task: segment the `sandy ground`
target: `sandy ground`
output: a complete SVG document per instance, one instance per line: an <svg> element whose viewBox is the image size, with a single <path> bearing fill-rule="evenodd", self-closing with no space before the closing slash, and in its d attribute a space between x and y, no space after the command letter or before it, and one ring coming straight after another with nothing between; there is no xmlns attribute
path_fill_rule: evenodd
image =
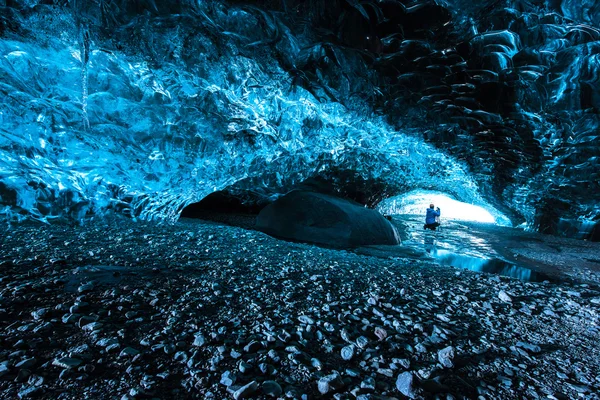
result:
<svg viewBox="0 0 600 400"><path fill-rule="evenodd" d="M338 398L342 399L413 398L597 398L600 390L599 330L600 292L595 281L535 283L436 265L428 260L376 257L277 240L258 232L216 223L187 220L170 227L115 218L107 223L79 227L28 224L1 228L0 247L0 397L5 398L250 398ZM494 244L495 232L480 233L499 253L502 246L521 257L544 263L547 258L536 249L557 248L566 263L558 269L568 271L567 260L596 257L591 247L572 249L559 239L526 242L517 237Z"/></svg>

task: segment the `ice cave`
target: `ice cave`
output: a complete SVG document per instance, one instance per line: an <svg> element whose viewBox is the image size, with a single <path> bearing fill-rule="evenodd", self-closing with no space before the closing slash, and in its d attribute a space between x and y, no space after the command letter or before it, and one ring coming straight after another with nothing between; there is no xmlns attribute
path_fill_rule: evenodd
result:
<svg viewBox="0 0 600 400"><path fill-rule="evenodd" d="M486 399L600 399L600 0L0 0L0 398L5 399Z"/></svg>

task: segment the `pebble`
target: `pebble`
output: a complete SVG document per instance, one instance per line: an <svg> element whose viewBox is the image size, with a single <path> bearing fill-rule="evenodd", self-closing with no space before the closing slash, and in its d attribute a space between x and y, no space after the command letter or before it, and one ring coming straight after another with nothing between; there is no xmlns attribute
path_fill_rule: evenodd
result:
<svg viewBox="0 0 600 400"><path fill-rule="evenodd" d="M17 394L20 399L25 399L39 397L37 396L41 393L41 389L40 387L32 386L26 386L19 390L18 394Z"/></svg>
<svg viewBox="0 0 600 400"><path fill-rule="evenodd" d="M273 397L279 397L282 393L282 389L280 385L275 381L271 380L267 380L262 383L262 392L266 395Z"/></svg>
<svg viewBox="0 0 600 400"><path fill-rule="evenodd" d="M344 382L341 377L338 373L332 373L334 374L327 375L318 380L317 386L320 393L324 395L332 392L336 391L344 386Z"/></svg>
<svg viewBox="0 0 600 400"><path fill-rule="evenodd" d="M15 365L17 368L21 368L28 369L32 367L36 364L36 359L34 358L30 358L23 360Z"/></svg>
<svg viewBox="0 0 600 400"><path fill-rule="evenodd" d="M81 329L88 332L91 332L99 330L102 328L103 324L99 322L91 322L93 323L89 323L82 326Z"/></svg>
<svg viewBox="0 0 600 400"><path fill-rule="evenodd" d="M500 292L499 290L498 296L500 299L501 300L505 302L510 303L512 302L512 299L505 291L501 290Z"/></svg>
<svg viewBox="0 0 600 400"><path fill-rule="evenodd" d="M36 320L40 320L48 313L48 309L47 308L43 308L32 312L31 314L34 319Z"/></svg>
<svg viewBox="0 0 600 400"><path fill-rule="evenodd" d="M63 357L64 358L55 359L52 364L59 367L68 369L77 367L83 363L83 360L77 358Z"/></svg>
<svg viewBox="0 0 600 400"><path fill-rule="evenodd" d="M347 361L351 360L354 357L355 349L353 345L347 345L349 346L344 346L341 350L341 358Z"/></svg>
<svg viewBox="0 0 600 400"><path fill-rule="evenodd" d="M306 324L312 325L316 322L313 321L315 320L310 317L305 315L302 315L298 317L298 319L301 323Z"/></svg>
<svg viewBox="0 0 600 400"><path fill-rule="evenodd" d="M78 292L81 293L86 293L91 291L94 289L94 285L90 283L86 284L84 284L80 286L79 285Z"/></svg>
<svg viewBox="0 0 600 400"><path fill-rule="evenodd" d="M236 376L230 371L225 371L225 372L221 374L221 376L220 383L225 386L228 387L232 386L235 382L236 380Z"/></svg>
<svg viewBox="0 0 600 400"><path fill-rule="evenodd" d="M540 346L520 341L515 345L518 347L520 347L529 351L533 353L539 353L542 351L541 350Z"/></svg>
<svg viewBox="0 0 600 400"><path fill-rule="evenodd" d="M119 356L120 358L130 356L135 356L141 352L131 347L126 347L120 352Z"/></svg>
<svg viewBox="0 0 600 400"><path fill-rule="evenodd" d="M451 368L454 366L452 361L454 357L454 349L451 345L447 347L438 351L438 359L441 364L445 367L447 368Z"/></svg>
<svg viewBox="0 0 600 400"><path fill-rule="evenodd" d="M406 371L399 375L396 381L396 386L399 391L405 396L414 399L416 394L414 386L414 375L410 372Z"/></svg>
<svg viewBox="0 0 600 400"><path fill-rule="evenodd" d="M201 333L197 333L194 339L193 345L197 347L201 347L204 346L205 342L205 338Z"/></svg>
<svg viewBox="0 0 600 400"><path fill-rule="evenodd" d="M233 398L237 400L239 399L243 399L247 398L253 394L257 390L259 386L257 382L253 381L240 388L233 393Z"/></svg>

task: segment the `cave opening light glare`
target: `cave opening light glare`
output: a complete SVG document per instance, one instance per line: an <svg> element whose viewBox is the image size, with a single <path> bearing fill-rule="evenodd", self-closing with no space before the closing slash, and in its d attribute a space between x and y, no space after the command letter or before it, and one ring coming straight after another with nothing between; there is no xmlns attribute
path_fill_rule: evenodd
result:
<svg viewBox="0 0 600 400"><path fill-rule="evenodd" d="M493 223L506 226L511 225L509 219L493 207L489 206L482 206L468 203L457 200L444 193L429 191L414 191L403 195L390 198L383 201L378 206L379 211L385 214L392 215L404 214L405 215L425 215L426 210L432 203L441 210L441 217L447 220L470 221L486 223Z"/></svg>

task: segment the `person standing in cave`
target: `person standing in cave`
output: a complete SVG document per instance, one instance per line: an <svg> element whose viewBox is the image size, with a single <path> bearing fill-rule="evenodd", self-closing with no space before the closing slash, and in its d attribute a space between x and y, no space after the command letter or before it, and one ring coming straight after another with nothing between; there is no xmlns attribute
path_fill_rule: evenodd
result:
<svg viewBox="0 0 600 400"><path fill-rule="evenodd" d="M440 208L434 209L434 205L433 203L429 205L431 206L426 210L426 219L424 227L424 229L429 229L433 231L437 230L436 229L440 224L437 219L438 218L440 217Z"/></svg>

